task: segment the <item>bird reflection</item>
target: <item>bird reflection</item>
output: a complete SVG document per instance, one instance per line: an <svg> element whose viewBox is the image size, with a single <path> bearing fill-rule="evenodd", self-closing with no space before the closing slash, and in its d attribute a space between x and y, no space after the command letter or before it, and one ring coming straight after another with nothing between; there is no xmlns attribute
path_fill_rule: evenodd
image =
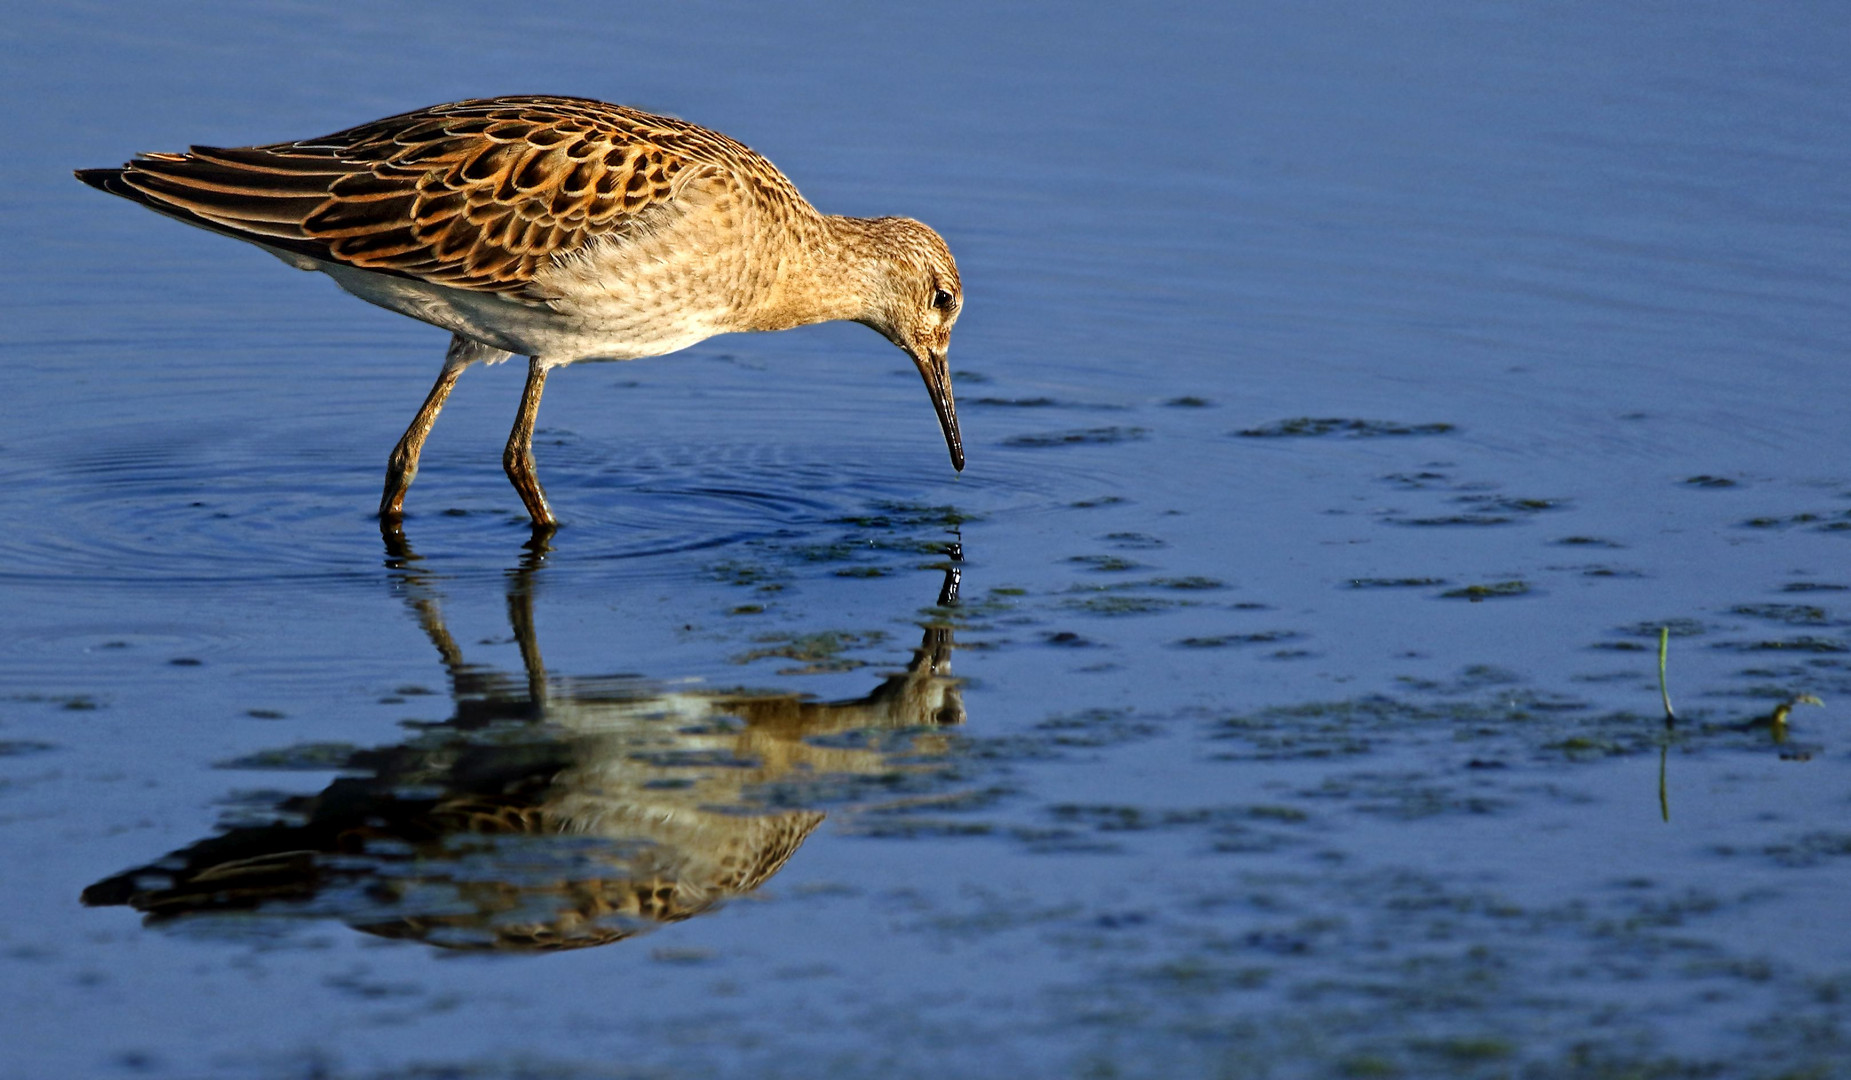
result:
<svg viewBox="0 0 1851 1080"><path fill-rule="evenodd" d="M533 951L603 945L712 910L727 899L753 891L780 869L825 817L815 803L851 798L861 785L884 789L947 748L939 729L965 719L957 682L949 676L952 630L928 624L911 663L860 698L823 703L798 694L671 689L631 676L580 679L548 675L534 632L533 587L544 544L509 578L508 617L524 663L518 674L469 663L444 621L439 594L401 543L396 559L411 607L446 666L455 712L403 744L354 752L337 766L346 774L318 794L277 800L259 824L238 825L152 864L97 882L82 893L86 905L133 905L153 924L199 914L245 912L337 918L368 933L460 949ZM947 567L938 603L955 604L959 570Z"/></svg>

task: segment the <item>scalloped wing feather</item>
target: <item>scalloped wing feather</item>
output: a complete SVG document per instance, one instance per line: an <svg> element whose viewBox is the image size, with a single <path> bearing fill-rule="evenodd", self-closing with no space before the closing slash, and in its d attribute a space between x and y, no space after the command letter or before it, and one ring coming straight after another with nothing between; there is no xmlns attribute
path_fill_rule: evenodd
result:
<svg viewBox="0 0 1851 1080"><path fill-rule="evenodd" d="M193 147L185 154L150 154L87 181L203 227L314 258L471 290L522 294L551 259L584 248L594 240L658 227L688 182L718 173L802 202L787 180L757 154L718 133L681 121L582 98L522 97L465 101L391 117L316 139L240 148Z"/></svg>

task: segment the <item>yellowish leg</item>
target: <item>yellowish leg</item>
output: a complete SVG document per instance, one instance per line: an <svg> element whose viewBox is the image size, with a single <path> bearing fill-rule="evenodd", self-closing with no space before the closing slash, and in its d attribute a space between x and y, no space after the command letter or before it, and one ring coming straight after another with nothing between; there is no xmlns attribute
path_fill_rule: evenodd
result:
<svg viewBox="0 0 1851 1080"><path fill-rule="evenodd" d="M466 365L447 363L422 406L391 454L379 511L382 522L396 522L402 518L404 497L417 473L422 448L444 404Z"/></svg>
<svg viewBox="0 0 1851 1080"><path fill-rule="evenodd" d="M532 436L548 370L538 358L531 358L528 377L524 389L519 412L505 448L503 457L504 469L525 504L536 529L553 529L557 524L535 472L535 462L532 450Z"/></svg>

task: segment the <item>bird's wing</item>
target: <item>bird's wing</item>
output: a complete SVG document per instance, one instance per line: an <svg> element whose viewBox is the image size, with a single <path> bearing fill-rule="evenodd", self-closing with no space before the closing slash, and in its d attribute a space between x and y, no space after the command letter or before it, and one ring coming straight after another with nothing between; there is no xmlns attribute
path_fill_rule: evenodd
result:
<svg viewBox="0 0 1851 1080"><path fill-rule="evenodd" d="M525 97L465 101L391 117L317 139L242 148L193 147L185 154L147 154L118 169L81 170L83 181L205 228L312 258L479 291L521 294L551 257L576 250L598 237L628 232L671 210L678 192L695 177L763 160L728 138L691 124L599 102L571 98Z"/></svg>

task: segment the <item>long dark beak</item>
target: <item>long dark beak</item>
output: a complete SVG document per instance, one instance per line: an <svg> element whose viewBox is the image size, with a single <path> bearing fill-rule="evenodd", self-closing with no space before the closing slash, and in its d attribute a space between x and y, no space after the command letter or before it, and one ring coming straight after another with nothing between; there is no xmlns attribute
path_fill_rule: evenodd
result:
<svg viewBox="0 0 1851 1080"><path fill-rule="evenodd" d="M945 351L934 351L924 355L912 354L913 359L924 380L940 423L954 468L961 473L965 463L963 448L956 414L948 356Z"/></svg>

